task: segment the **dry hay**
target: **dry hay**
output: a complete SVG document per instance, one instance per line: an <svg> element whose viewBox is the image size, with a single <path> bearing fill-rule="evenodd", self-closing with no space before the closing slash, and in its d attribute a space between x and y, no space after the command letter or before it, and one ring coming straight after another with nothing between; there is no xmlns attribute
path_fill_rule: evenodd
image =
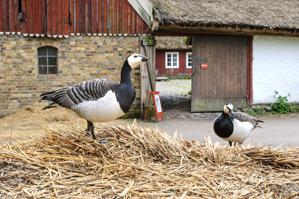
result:
<svg viewBox="0 0 299 199"><path fill-rule="evenodd" d="M294 198L299 197L299 148L286 149L265 147L252 147L248 146L236 147L231 147L216 145L207 140L204 144L186 141L176 137L171 137L154 129L143 128L136 125L129 126L111 125L104 125L97 129L98 138L108 138L108 144L101 144L85 136L82 128L70 127L63 129L49 129L46 136L35 141L11 146L2 146L0 156L0 198L103 198L122 198L123 196L131 198L200 198Z"/></svg>

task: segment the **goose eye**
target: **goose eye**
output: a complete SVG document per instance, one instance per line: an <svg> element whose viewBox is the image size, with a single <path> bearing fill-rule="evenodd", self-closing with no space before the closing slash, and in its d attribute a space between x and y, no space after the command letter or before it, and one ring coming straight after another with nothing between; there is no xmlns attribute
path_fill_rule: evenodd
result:
<svg viewBox="0 0 299 199"><path fill-rule="evenodd" d="M137 58L136 54L134 57L135 58Z"/></svg>

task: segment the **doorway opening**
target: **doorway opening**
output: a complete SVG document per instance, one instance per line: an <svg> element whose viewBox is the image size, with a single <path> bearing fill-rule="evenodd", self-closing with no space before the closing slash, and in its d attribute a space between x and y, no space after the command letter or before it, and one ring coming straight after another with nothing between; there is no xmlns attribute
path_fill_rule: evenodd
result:
<svg viewBox="0 0 299 199"><path fill-rule="evenodd" d="M191 112L191 85L192 63L192 46L187 44L187 36L156 36L156 61L155 65L156 85L156 90L160 92L160 97L163 109L166 114L171 111L176 110L187 112Z"/></svg>

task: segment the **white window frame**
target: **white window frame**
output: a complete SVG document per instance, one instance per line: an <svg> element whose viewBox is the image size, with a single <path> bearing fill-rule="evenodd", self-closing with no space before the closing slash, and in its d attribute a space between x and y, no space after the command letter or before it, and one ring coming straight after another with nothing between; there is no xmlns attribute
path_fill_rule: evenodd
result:
<svg viewBox="0 0 299 199"><path fill-rule="evenodd" d="M192 67L192 52L187 52L186 55L186 68L191 69ZM188 60L188 56L190 55L191 57L191 66L187 65L189 64Z"/></svg>
<svg viewBox="0 0 299 199"><path fill-rule="evenodd" d="M179 68L179 52L166 52L165 55L165 68ZM173 62L173 55L176 54L177 56L177 65L174 65ZM168 66L168 62L167 62L168 60L167 59L168 55L171 55L171 66Z"/></svg>

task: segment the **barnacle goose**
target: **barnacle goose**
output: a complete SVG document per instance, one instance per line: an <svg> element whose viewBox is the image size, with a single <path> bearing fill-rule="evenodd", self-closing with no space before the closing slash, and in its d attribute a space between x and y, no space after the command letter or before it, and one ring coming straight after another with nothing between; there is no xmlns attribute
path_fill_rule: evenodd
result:
<svg viewBox="0 0 299 199"><path fill-rule="evenodd" d="M63 107L71 109L77 113L78 115L87 120L87 125L86 134L91 135L94 140L95 138L93 122L107 122L119 118L129 111L135 98L135 91L131 81L131 69L139 66L141 62L147 61L147 57L137 54L133 54L128 56L123 65L121 72L121 79L119 84L107 79L97 79L85 81L81 83L53 91L47 92L41 94L41 100L45 100L51 103L43 109L54 107L53 105L57 104Z"/></svg>
<svg viewBox="0 0 299 199"><path fill-rule="evenodd" d="M242 112L233 112L233 105L229 103L230 104L225 104L223 108L222 114L215 119L213 128L215 133L220 137L228 141L230 146L234 143L242 144L244 140L248 137L249 133L254 129L259 126L258 123L263 121Z"/></svg>

